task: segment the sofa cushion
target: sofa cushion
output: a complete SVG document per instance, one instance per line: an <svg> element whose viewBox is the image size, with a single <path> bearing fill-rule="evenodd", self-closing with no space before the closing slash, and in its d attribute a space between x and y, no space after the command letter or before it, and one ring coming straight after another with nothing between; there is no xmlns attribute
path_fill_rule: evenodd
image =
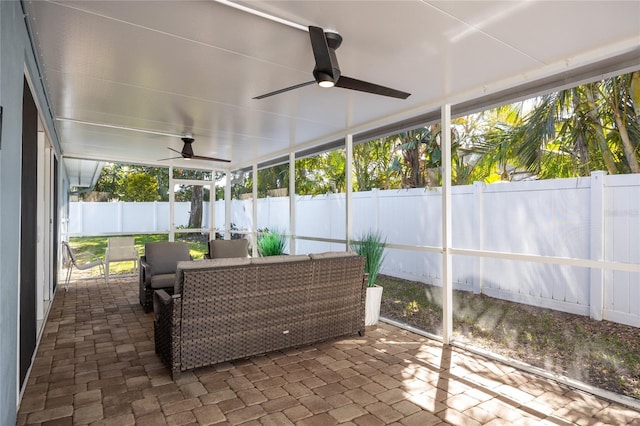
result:
<svg viewBox="0 0 640 426"><path fill-rule="evenodd" d="M177 264L177 269L180 270L207 269L221 267L237 266L241 266L250 264L250 258L244 257L235 257L233 258L209 259L196 260L192 261L182 261Z"/></svg>
<svg viewBox="0 0 640 426"><path fill-rule="evenodd" d="M209 240L209 257L212 259L242 257L248 257L248 239L236 239L234 240Z"/></svg>
<svg viewBox="0 0 640 426"><path fill-rule="evenodd" d="M173 288L175 283L175 273L170 273L166 274L162 274L156 275L151 276L150 283L151 289L158 289Z"/></svg>
<svg viewBox="0 0 640 426"><path fill-rule="evenodd" d="M151 266L151 276L161 274L175 273L177 262L182 261L191 260L188 243L176 242L157 242L155 243L147 243L145 246L145 254L147 263Z"/></svg>
<svg viewBox="0 0 640 426"><path fill-rule="evenodd" d="M242 266L249 265L251 261L250 258L235 257L233 258L209 259L190 261L182 261L177 264L177 273L175 274L175 278L172 284L174 287L174 294L178 294L182 292L182 282L184 274L181 271L198 270L211 270L211 273L215 273L215 268Z"/></svg>
<svg viewBox="0 0 640 426"><path fill-rule="evenodd" d="M251 264L254 265L281 263L294 262L305 261L309 260L309 256L305 255L279 255L275 256L269 256L263 257L251 258Z"/></svg>
<svg viewBox="0 0 640 426"><path fill-rule="evenodd" d="M314 260L322 259L337 258L357 256L357 253L351 251L343 252L339 252L333 251L335 252L313 253L309 254L309 257Z"/></svg>

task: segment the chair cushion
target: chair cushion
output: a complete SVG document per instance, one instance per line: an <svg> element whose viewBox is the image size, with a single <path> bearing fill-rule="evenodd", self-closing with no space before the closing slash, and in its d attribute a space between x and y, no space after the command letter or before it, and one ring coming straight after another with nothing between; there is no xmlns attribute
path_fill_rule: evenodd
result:
<svg viewBox="0 0 640 426"><path fill-rule="evenodd" d="M175 273L177 262L191 260L188 243L178 242L157 242L155 243L149 243L145 244L145 254L147 263L150 265L152 276L162 274Z"/></svg>
<svg viewBox="0 0 640 426"><path fill-rule="evenodd" d="M175 273L170 273L166 274L162 274L156 275L151 276L150 285L152 289L158 289L173 288L175 283Z"/></svg>
<svg viewBox="0 0 640 426"><path fill-rule="evenodd" d="M223 258L244 257L248 256L248 239L237 239L233 240L209 240L209 255L211 259Z"/></svg>

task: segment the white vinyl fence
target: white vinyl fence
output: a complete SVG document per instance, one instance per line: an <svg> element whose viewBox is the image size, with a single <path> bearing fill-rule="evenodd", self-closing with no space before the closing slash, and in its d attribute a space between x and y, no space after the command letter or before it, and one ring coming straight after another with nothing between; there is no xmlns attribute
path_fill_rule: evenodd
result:
<svg viewBox="0 0 640 426"><path fill-rule="evenodd" d="M452 218L454 248L640 264L640 175L609 176L597 171L591 177L485 185L481 183L452 187ZM631 272L490 258L456 255L453 259L453 276L455 288L518 302L584 315L599 311L604 319L640 327L640 272ZM361 192L353 194L352 211L354 237L370 229L378 229L395 248L388 248L381 273L441 286L441 255L431 249L441 246L441 191L436 188ZM77 234L136 233L168 230L168 203L72 203L70 215L70 233ZM319 196L295 196L296 228L296 253L345 250L346 204L344 193ZM269 198L257 200L258 228L275 228L289 233L289 197ZM252 200L232 200L231 221L240 229L252 229ZM189 203L177 203L176 226L187 224ZM224 201L216 202L215 220L218 230L224 227Z"/></svg>

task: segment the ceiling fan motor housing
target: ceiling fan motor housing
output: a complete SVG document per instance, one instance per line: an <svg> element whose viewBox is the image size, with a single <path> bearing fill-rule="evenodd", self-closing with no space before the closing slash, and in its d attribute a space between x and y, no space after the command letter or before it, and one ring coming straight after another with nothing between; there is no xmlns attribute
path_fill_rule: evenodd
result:
<svg viewBox="0 0 640 426"><path fill-rule="evenodd" d="M185 137L183 137L182 140L184 143L184 145L181 153L184 158L189 158L193 157L194 153L193 152L192 144L194 140L193 138Z"/></svg>
<svg viewBox="0 0 640 426"><path fill-rule="evenodd" d="M324 35L327 45L327 52L328 52L331 65L331 69L319 69L317 62L313 70L313 76L317 83L331 81L335 85L338 81L341 75L337 58L335 51L341 44L343 40L342 36L336 32L328 31L324 31Z"/></svg>
<svg viewBox="0 0 640 426"><path fill-rule="evenodd" d="M324 32L328 47L335 50L335 49L339 48L343 40L342 36L336 32L330 31L326 31Z"/></svg>

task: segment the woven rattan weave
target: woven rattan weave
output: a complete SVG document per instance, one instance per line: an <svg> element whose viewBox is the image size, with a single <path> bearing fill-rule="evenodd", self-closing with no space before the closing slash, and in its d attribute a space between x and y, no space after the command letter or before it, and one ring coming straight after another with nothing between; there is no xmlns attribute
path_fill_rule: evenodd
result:
<svg viewBox="0 0 640 426"><path fill-rule="evenodd" d="M325 256L315 259L297 256L277 262L260 263L258 259L251 261L245 258L240 266L227 261L224 266L217 266L213 261L179 262L175 293L172 297L164 291L156 291L154 303L155 318L154 329L156 350L175 378L183 371L287 348L304 345L337 337L364 332L364 311L366 290L364 276L364 258L357 256Z"/></svg>

